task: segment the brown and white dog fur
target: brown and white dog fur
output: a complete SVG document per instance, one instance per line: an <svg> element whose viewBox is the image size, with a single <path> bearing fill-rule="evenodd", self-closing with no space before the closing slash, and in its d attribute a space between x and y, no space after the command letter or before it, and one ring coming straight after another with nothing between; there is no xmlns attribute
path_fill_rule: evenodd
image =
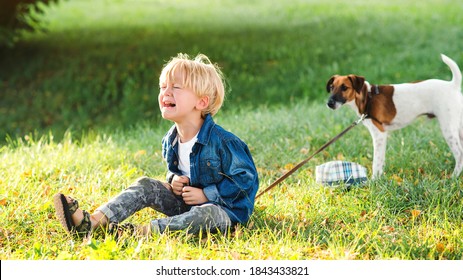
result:
<svg viewBox="0 0 463 280"><path fill-rule="evenodd" d="M399 129L405 127L418 117L424 115L437 118L443 135L455 158L455 166L452 176L459 176L463 168L463 96L461 92L462 75L458 66L453 60L442 54L442 59L449 67L453 76L451 81L432 79L419 82L387 85L373 85L367 82L364 77L351 74L346 76L333 75L327 84L327 91L331 94L327 103L328 107L334 110L345 104L349 105L356 111L358 115L367 114L367 118L363 122L372 136L374 152L373 163L373 179L382 175L384 166L388 131Z"/></svg>

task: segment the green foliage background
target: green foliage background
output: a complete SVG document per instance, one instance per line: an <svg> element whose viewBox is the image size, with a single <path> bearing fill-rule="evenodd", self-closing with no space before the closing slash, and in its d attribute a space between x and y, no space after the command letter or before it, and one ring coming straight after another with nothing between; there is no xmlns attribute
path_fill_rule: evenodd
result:
<svg viewBox="0 0 463 280"><path fill-rule="evenodd" d="M42 20L46 33L30 34L13 49L0 50L0 140L7 134L20 136L35 131L43 132L50 128L58 138L69 128L76 131L110 126L127 127L146 120L156 123L159 119L157 107L158 76L163 64L171 57L180 52L192 54L205 53L220 65L227 76L231 90L225 107L257 108L307 100L311 102L324 102L325 81L334 73L360 73L379 84L425 79L430 77L449 78L449 72L440 60L439 53L445 53L457 61L463 60L461 39L463 35L460 1L345 1L337 0L328 2L299 0L285 1L196 1L192 3L181 1L99 1L73 0L60 3L47 10Z"/></svg>
<svg viewBox="0 0 463 280"><path fill-rule="evenodd" d="M20 39L23 31L34 31L40 29L39 19L48 5L59 2L57 0L5 0L0 2L0 47L13 47L16 42Z"/></svg>

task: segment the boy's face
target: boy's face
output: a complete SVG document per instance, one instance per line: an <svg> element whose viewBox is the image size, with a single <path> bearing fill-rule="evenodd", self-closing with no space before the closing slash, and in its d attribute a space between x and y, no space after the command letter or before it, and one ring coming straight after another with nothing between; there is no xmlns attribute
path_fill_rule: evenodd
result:
<svg viewBox="0 0 463 280"><path fill-rule="evenodd" d="M201 98L196 95L191 89L187 88L186 89L182 83L183 79L182 73L175 73L173 80L160 80L160 90L158 98L161 113L163 118L178 123L189 120L198 116L201 117Z"/></svg>

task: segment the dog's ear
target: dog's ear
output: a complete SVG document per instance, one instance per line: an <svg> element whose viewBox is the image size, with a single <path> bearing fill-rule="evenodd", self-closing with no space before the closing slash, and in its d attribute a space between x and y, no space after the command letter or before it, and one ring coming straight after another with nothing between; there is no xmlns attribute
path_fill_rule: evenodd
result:
<svg viewBox="0 0 463 280"><path fill-rule="evenodd" d="M365 80L366 79L362 76L359 76L351 74L352 75L348 75L348 77L351 83L353 88L356 92L360 93L364 84Z"/></svg>
<svg viewBox="0 0 463 280"><path fill-rule="evenodd" d="M327 92L331 92L331 86L333 83L335 78L339 76L340 75L333 75L328 81L326 85L326 90Z"/></svg>
<svg viewBox="0 0 463 280"><path fill-rule="evenodd" d="M357 106L359 112L363 114L364 113L369 113L365 111L367 110L367 108L368 96L366 87L363 87L365 81L364 77L352 75L349 75L349 78L352 83L353 88L356 90L355 97L355 102Z"/></svg>

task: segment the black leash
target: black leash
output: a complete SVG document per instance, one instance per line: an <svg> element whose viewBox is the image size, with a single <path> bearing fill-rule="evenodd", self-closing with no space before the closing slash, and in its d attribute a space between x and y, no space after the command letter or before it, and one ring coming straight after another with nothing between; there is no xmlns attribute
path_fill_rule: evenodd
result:
<svg viewBox="0 0 463 280"><path fill-rule="evenodd" d="M353 122L350 126L345 129L340 133L322 146L315 152L310 156L304 160L299 163L294 167L282 176L275 181L268 187L257 195L255 198L256 199L268 191L273 188L284 180L301 167L314 157L316 155L322 151L333 143L340 138L347 132L354 127L363 121L367 116L366 114L362 114L359 120Z"/></svg>

